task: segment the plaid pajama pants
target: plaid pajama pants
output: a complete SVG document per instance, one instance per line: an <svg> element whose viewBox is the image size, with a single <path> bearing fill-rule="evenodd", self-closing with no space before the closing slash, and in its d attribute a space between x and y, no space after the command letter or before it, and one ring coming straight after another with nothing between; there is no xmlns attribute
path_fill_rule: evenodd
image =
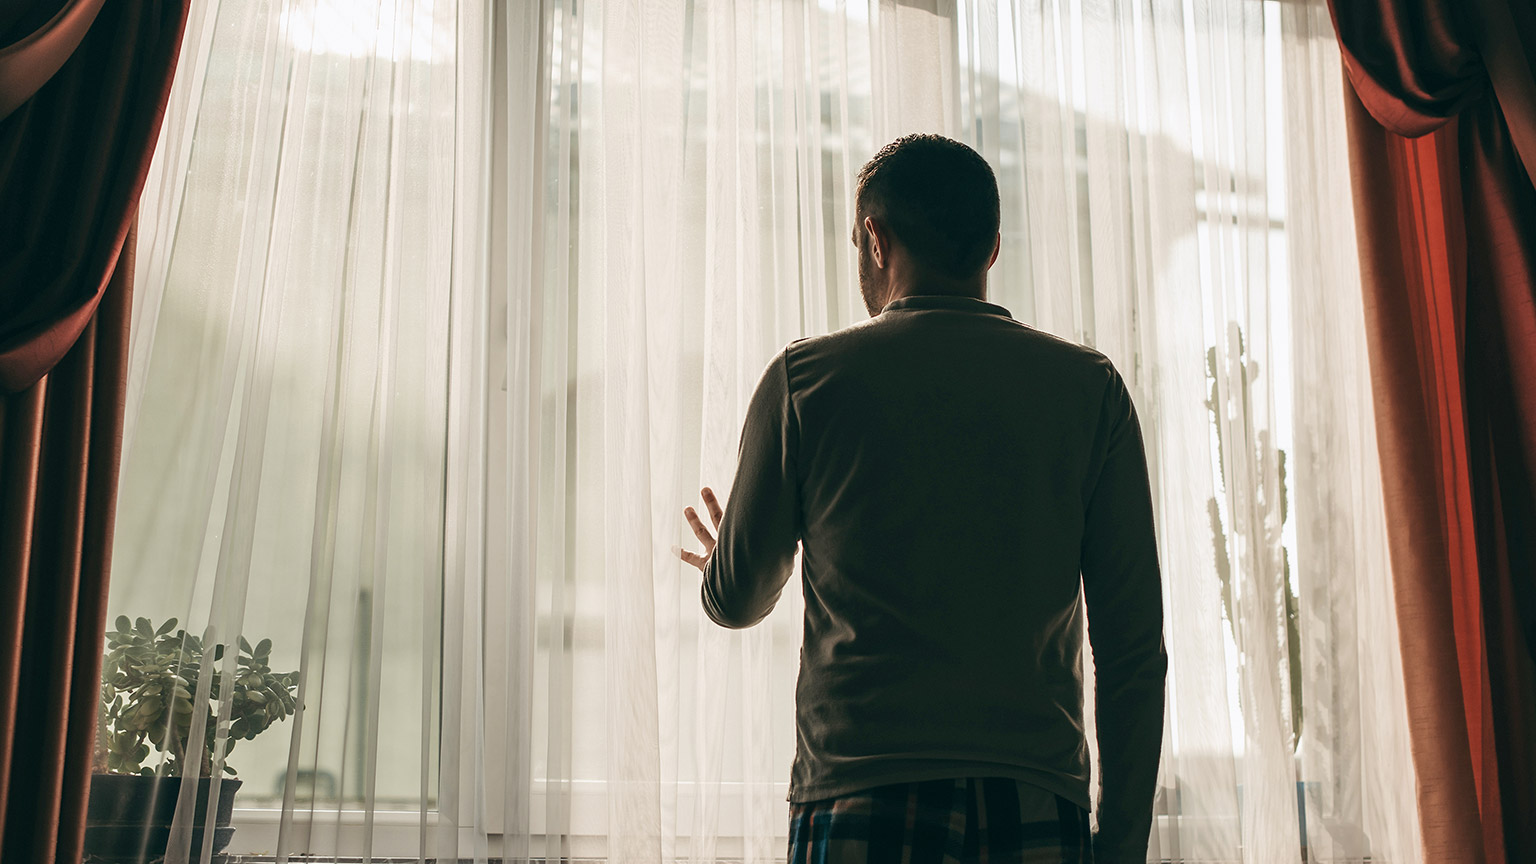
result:
<svg viewBox="0 0 1536 864"><path fill-rule="evenodd" d="M1089 816L1081 807L1054 794L1025 783L1003 778L967 778L898 784L865 790L847 796L791 805L788 864L1051 864L1092 864Z"/></svg>

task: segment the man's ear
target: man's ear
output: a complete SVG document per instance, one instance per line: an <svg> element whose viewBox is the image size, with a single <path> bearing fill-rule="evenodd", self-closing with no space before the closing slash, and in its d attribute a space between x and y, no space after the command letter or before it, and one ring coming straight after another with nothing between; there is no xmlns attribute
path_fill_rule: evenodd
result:
<svg viewBox="0 0 1536 864"><path fill-rule="evenodd" d="M1000 236L1000 231L996 238L993 250L987 265L987 269L991 268L997 259L1000 252L1001 235Z"/></svg>
<svg viewBox="0 0 1536 864"><path fill-rule="evenodd" d="M890 247L889 236L882 225L871 217L866 216L863 221L863 226L869 238L872 258L876 266L883 269L887 265Z"/></svg>

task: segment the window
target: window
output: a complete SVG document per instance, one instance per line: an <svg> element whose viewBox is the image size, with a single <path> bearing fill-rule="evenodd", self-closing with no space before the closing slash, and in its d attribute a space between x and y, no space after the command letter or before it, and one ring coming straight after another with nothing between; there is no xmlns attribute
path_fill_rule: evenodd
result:
<svg viewBox="0 0 1536 864"><path fill-rule="evenodd" d="M739 635L711 627L699 612L698 581L667 549L687 536L678 513L702 483L728 489L742 412L763 365L785 342L863 319L849 234L855 172L880 144L909 130L939 130L971 142L997 168L1005 236L990 295L1022 320L1103 349L1132 382L1152 457L1164 543L1173 670L1157 850L1190 860L1297 856L1300 831L1315 861L1411 850L1411 801L1364 779L1404 751L1394 655L1360 625L1387 606L1369 435L1347 407L1363 366L1346 279L1317 261L1354 259L1286 202L1323 170L1288 157L1338 146L1287 82L1339 81L1306 42L1327 19L1322 2L1133 5L925 0L656 5L639 20L600 0L502 4L441 0L365 5L298 0L209 6L195 13L143 219L129 414L110 611L273 640L274 667L305 670L304 712L231 753L242 780L235 851L397 855L740 856L763 860L782 854L802 600L792 585L766 624Z"/></svg>

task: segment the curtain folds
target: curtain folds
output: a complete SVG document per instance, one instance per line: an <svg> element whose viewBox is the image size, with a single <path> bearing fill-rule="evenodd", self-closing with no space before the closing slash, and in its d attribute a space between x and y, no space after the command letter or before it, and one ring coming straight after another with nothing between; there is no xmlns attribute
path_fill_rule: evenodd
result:
<svg viewBox="0 0 1536 864"><path fill-rule="evenodd" d="M97 312L71 350L42 381L0 403L0 585L4 640L0 647L0 756L0 817L4 830L0 851L5 860L72 863L80 860L88 788L96 742L102 638L117 489L133 256L130 250L119 260Z"/></svg>
<svg viewBox="0 0 1536 864"><path fill-rule="evenodd" d="M1434 860L1536 861L1536 825L1522 815L1536 811L1536 536L1536 191L1531 184L1529 130L1536 119L1529 62L1510 62L1536 45L1536 18L1526 4L1499 2L1452 4L1428 1L1333 4L1346 68L1355 95L1349 129L1378 413L1400 615L1405 625L1404 653L1426 856Z"/></svg>
<svg viewBox="0 0 1536 864"><path fill-rule="evenodd" d="M0 12L0 33L6 34L0 50L0 119L4 118L34 95L69 59L87 33L102 5L103 0L73 0L57 4L19 2Z"/></svg>
<svg viewBox="0 0 1536 864"><path fill-rule="evenodd" d="M0 213L0 235L7 239L0 257L0 389L15 393L38 381L70 348L91 317L114 270L146 176L165 107L187 10L187 1L106 5L76 49L37 92L5 116L0 132L0 189L7 206ZM74 30L89 18L92 3L70 3L37 31L7 36L16 42L0 53L0 65L21 80L56 65ZM8 82L4 97L14 101L26 93Z"/></svg>
<svg viewBox="0 0 1536 864"><path fill-rule="evenodd" d="M168 93L187 5L183 2L105 4L88 2L9 4L0 28L0 280L0 718L0 859L68 863L80 860L96 734L102 640L114 520L134 262L132 222Z"/></svg>

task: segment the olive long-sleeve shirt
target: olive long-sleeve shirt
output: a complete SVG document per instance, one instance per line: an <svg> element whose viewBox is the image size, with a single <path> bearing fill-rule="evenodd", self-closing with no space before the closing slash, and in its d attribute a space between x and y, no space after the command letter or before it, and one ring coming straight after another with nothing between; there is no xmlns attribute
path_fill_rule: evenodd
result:
<svg viewBox="0 0 1536 864"><path fill-rule="evenodd" d="M701 589L706 614L722 627L747 628L769 614L792 572L797 545L803 547L804 637L797 691L797 744L789 795L791 802L818 800L890 783L969 776L1012 776L1090 808L1089 761L1083 722L1083 607L1094 658L1100 779L1095 850L1100 860L1143 860L1150 827L1162 731L1166 672L1160 578L1146 461L1136 413L1122 378L1104 355L1016 322L1005 308L969 297L915 296L894 301L871 320L828 335L795 341L773 359L750 402L740 445L738 469Z"/></svg>

